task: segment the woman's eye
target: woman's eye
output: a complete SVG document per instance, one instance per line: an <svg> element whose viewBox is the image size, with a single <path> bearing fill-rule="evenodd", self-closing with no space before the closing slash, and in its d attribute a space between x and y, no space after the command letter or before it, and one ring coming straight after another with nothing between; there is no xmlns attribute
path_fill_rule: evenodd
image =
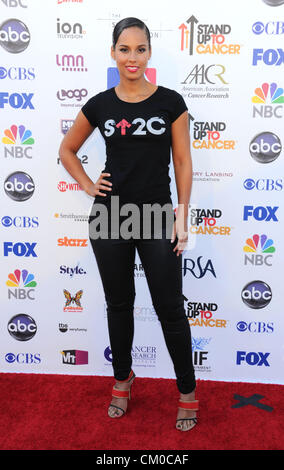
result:
<svg viewBox="0 0 284 470"><path fill-rule="evenodd" d="M122 52L126 52L128 50L125 48L121 48L120 51Z"/></svg>
<svg viewBox="0 0 284 470"><path fill-rule="evenodd" d="M140 48L139 51L140 52L142 53L146 51L146 49L144 48Z"/></svg>

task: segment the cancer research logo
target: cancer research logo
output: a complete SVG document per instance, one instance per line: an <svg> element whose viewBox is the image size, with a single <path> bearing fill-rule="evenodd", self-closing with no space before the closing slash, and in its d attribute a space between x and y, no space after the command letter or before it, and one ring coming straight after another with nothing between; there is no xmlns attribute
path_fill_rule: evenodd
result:
<svg viewBox="0 0 284 470"><path fill-rule="evenodd" d="M227 37L231 32L231 26L228 24L206 24L203 22L200 24L198 19L192 14L187 20L178 27L181 32L180 51L186 51L190 56L195 52L198 54L226 54L231 55L240 54L240 45L236 44L226 43Z"/></svg>
<svg viewBox="0 0 284 470"><path fill-rule="evenodd" d="M278 158L282 150L282 146L281 142L279 138L275 133L271 132L261 132L254 137L251 141L249 147L250 154L254 160L260 163L264 163L264 164L272 162Z"/></svg>
<svg viewBox="0 0 284 470"><path fill-rule="evenodd" d="M117 86L120 80L119 72L117 68L115 67L109 67L107 70L107 89ZM155 68L146 68L145 73L147 80L153 84L157 84L156 77L157 73Z"/></svg>
<svg viewBox="0 0 284 470"><path fill-rule="evenodd" d="M259 116L264 118L268 118L272 117L279 118L283 117L283 108L282 104L284 103L283 88L278 87L278 84L274 83L264 83L259 87L254 90L255 94L252 98L252 102L256 105L253 106L253 117Z"/></svg>
<svg viewBox="0 0 284 470"><path fill-rule="evenodd" d="M0 26L0 44L6 51L14 54L23 52L28 46L30 42L30 33L28 27L21 20L15 19L8 19L3 22Z"/></svg>

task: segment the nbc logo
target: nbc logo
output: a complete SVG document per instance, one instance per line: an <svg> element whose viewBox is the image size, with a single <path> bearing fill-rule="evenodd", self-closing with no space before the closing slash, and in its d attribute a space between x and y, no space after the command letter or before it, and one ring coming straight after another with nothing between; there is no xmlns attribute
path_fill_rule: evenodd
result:
<svg viewBox="0 0 284 470"><path fill-rule="evenodd" d="M283 117L283 107L282 105L284 102L283 88L278 87L278 84L274 83L264 83L259 87L255 89L255 94L252 98L252 103L254 103L253 110L253 117L259 116L263 118L270 118L272 117L279 118Z"/></svg>
<svg viewBox="0 0 284 470"><path fill-rule="evenodd" d="M4 129L4 137L2 137L2 143L5 144L4 149L4 157L6 158L10 156L13 158L21 158L25 157L28 158L32 158L32 146L35 142L31 131L25 128L24 125L15 126L17 125L13 125L8 129Z"/></svg>
<svg viewBox="0 0 284 470"><path fill-rule="evenodd" d="M19 299L25 299L34 300L34 294L35 288L37 284L34 279L34 275L30 273L25 269L21 270L17 269L8 275L8 280L5 282L8 287L8 299L14 298Z"/></svg>
<svg viewBox="0 0 284 470"><path fill-rule="evenodd" d="M265 234L259 235L255 234L252 238L248 238L246 241L246 245L242 248L245 253L244 264L247 265L252 264L250 265L259 266L265 265L268 266L272 266L272 255L276 250L274 246L274 241L268 238Z"/></svg>

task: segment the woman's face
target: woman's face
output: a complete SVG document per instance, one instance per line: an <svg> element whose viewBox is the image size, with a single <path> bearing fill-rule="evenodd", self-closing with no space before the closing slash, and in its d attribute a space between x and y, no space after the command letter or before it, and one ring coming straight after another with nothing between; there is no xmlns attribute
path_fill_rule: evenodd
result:
<svg viewBox="0 0 284 470"><path fill-rule="evenodd" d="M145 31L137 27L131 27L123 30L119 37L115 47L115 49L111 48L111 56L116 62L120 75L120 79L125 78L129 80L137 80L143 76L149 60L151 56L151 52Z"/></svg>

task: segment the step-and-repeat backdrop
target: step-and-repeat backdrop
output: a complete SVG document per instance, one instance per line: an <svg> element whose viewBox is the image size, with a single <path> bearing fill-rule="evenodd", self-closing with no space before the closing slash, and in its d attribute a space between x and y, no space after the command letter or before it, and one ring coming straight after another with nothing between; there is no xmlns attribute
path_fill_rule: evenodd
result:
<svg viewBox="0 0 284 470"><path fill-rule="evenodd" d="M59 144L84 103L92 96L117 84L119 79L115 63L110 57L111 37L114 25L123 17L134 16L145 21L151 32L153 52L146 75L151 82L174 89L184 97L189 109L191 144L194 174L189 219L190 240L183 254L183 283L184 305L192 333L193 356L197 379L284 384L283 363L283 233L283 119L284 1L258 0L231 2L225 0L181 1L171 4L161 0L137 2L127 0L120 4L113 0L101 3L90 0L1 0L0 50L1 174L1 268L0 367L2 372L45 373L91 375L112 375L112 355L108 336L105 298L95 259L88 238L87 220L93 201L66 172L58 157ZM142 265L137 253L134 268L136 295L134 312L135 334L132 351L133 367L138 376L174 378L174 371L151 300ZM96 181L105 164L105 146L100 132L96 129L78 153L87 174ZM177 199L172 162L170 169L172 197L176 207Z"/></svg>

